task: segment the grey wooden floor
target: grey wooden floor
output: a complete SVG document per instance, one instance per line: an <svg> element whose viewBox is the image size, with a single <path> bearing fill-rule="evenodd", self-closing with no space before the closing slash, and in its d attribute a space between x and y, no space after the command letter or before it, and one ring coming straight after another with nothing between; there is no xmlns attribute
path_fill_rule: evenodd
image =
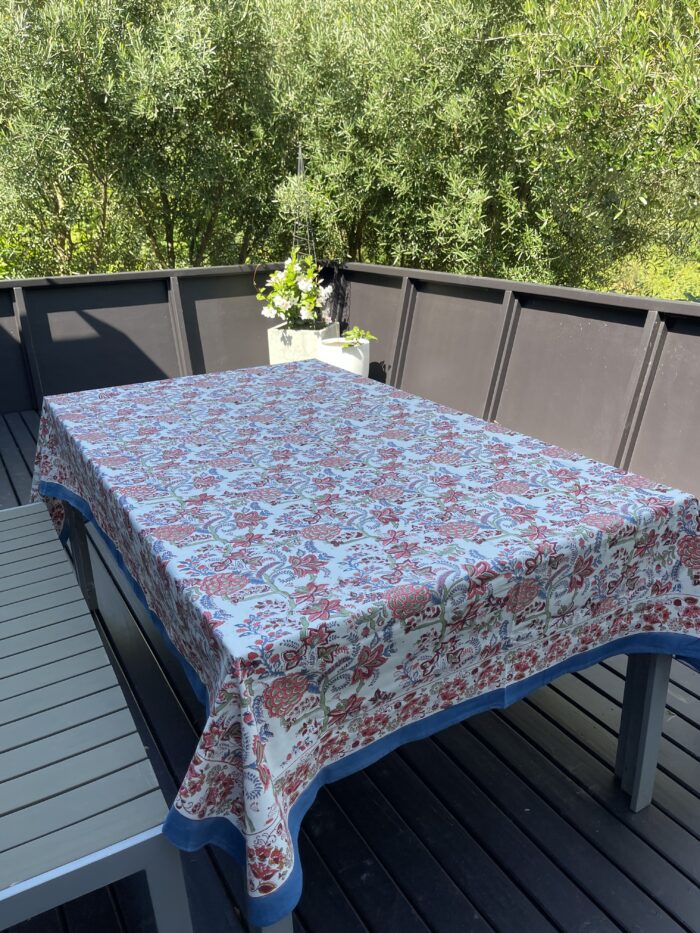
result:
<svg viewBox="0 0 700 933"><path fill-rule="evenodd" d="M497 931L700 931L700 674L675 661L654 806L633 816L613 780L612 770L626 659L617 658L580 674L566 676L504 712L484 714L425 741L409 744L367 770L324 789L305 820L300 846L306 886L295 918L298 933L383 933ZM95 566L104 636L131 694L141 729L166 795L172 795L194 747L202 715L178 667L98 544ZM154 926L143 877L135 876L13 929L25 933L152 933ZM242 930L233 895L237 870L225 854L214 849L184 857L196 931L219 933ZM27 500L37 423L36 412L0 416L0 507L13 506Z"/></svg>

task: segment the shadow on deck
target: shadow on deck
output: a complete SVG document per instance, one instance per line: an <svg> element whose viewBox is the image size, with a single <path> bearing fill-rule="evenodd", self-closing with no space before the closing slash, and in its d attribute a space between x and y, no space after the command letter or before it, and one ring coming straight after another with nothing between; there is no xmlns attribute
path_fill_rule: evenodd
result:
<svg viewBox="0 0 700 933"><path fill-rule="evenodd" d="M633 815L612 776L626 659L618 657L578 674L567 675L505 711L485 713L426 740L409 744L362 772L324 788L306 818L300 840L305 890L294 919L298 933L393 933L497 931L700 931L700 675L675 660L653 806ZM99 544L93 542L102 631L128 686L143 735L166 796L171 798L188 764L201 722L201 712L178 666ZM144 877L134 876L11 929L16 933L151 933L155 928ZM244 929L234 902L236 867L226 854L212 848L184 857L195 931L235 933ZM0 508L28 501L38 416L32 411L0 416Z"/></svg>

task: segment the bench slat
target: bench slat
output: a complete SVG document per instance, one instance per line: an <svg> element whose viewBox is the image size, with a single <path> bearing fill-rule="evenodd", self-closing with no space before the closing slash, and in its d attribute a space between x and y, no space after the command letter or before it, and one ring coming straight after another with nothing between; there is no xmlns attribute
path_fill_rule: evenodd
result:
<svg viewBox="0 0 700 933"><path fill-rule="evenodd" d="M41 769L4 782L1 786L0 805L0 822L3 838L0 846L18 844L13 841L5 823L5 816L14 815L26 824L27 810L41 802L47 802L74 789L82 788L92 782L118 771L122 771L147 759L146 752L137 733L132 734L109 743L94 747L73 757L58 762ZM99 726L93 724L96 740L99 736Z"/></svg>
<svg viewBox="0 0 700 933"><path fill-rule="evenodd" d="M0 641L0 654L6 659L25 652L89 632L94 630L94 623L90 615L84 615L77 618L24 632Z"/></svg>
<svg viewBox="0 0 700 933"><path fill-rule="evenodd" d="M88 614L83 598L78 598L48 610L14 618L0 623L0 657L3 653L1 645L3 639L49 626L59 622L85 616L92 617Z"/></svg>
<svg viewBox="0 0 700 933"><path fill-rule="evenodd" d="M78 754L96 746L95 722L81 724L73 728L10 751L0 754L0 775L18 775L30 772ZM107 743L135 732L135 726L131 713L126 708L97 720L99 727L99 743Z"/></svg>
<svg viewBox="0 0 700 933"><path fill-rule="evenodd" d="M78 599L82 599L82 592L76 582L74 586L67 587L56 592L38 596L32 600L0 607L0 623L8 620L25 616L35 613L42 612L67 603L73 602ZM83 607L87 608L83 600Z"/></svg>
<svg viewBox="0 0 700 933"><path fill-rule="evenodd" d="M32 503L2 510L0 513L0 524L4 521L10 521L24 518L36 513L47 512L46 504L42 501Z"/></svg>
<svg viewBox="0 0 700 933"><path fill-rule="evenodd" d="M31 692L0 701L0 722L6 725L44 711L50 710L81 698L92 695L117 685L117 679L111 666L105 657L106 666L79 675ZM2 767L0 763L0 780L2 780Z"/></svg>
<svg viewBox="0 0 700 933"><path fill-rule="evenodd" d="M149 792L156 786L152 769L148 760L142 760L121 770L101 776L95 780L4 816L0 818L0 852L4 852L59 830Z"/></svg>
<svg viewBox="0 0 700 933"><path fill-rule="evenodd" d="M25 603L38 596L57 593L75 584L75 576L71 567L65 567L59 577L51 579L43 579L36 574L32 581L23 583L15 587L0 591L0 604L3 608ZM23 612L23 608L19 608L19 612Z"/></svg>
<svg viewBox="0 0 700 933"><path fill-rule="evenodd" d="M0 593L29 583L38 578L47 579L54 579L72 568L70 563L65 555L55 554L50 553L36 558L32 561L25 561L15 567L12 572L0 572ZM5 566L1 570L6 571Z"/></svg>
<svg viewBox="0 0 700 933"><path fill-rule="evenodd" d="M10 576L17 571L21 572L20 568L26 563L27 564L39 557L46 557L50 555L65 557L65 553L61 547L57 548L55 541L50 540L42 544L27 549L23 549L4 556L0 565L0 576Z"/></svg>
<svg viewBox="0 0 700 933"><path fill-rule="evenodd" d="M23 673L0 680L0 700L2 700L40 690L47 686L109 664L101 642L100 645L91 650L81 654L44 665Z"/></svg>
<svg viewBox="0 0 700 933"><path fill-rule="evenodd" d="M56 550L61 546L56 536L56 532L52 525L50 528L40 524L37 531L32 531L32 526L22 531L21 535L13 536L11 540L0 543L0 554L6 555L42 543L52 542Z"/></svg>
<svg viewBox="0 0 700 933"><path fill-rule="evenodd" d="M33 530L29 533L33 533L44 526L53 526L48 512L45 510L41 512L36 512L28 516L4 521L0 522L0 540L10 540L13 534L16 537L18 532L27 532L28 528Z"/></svg>
<svg viewBox="0 0 700 933"><path fill-rule="evenodd" d="M0 854L0 889L27 879L119 842L159 825L165 817L166 809L161 792L158 790L127 801L86 819ZM110 794L118 793L120 785L112 780L112 787L104 788L104 799L108 801Z"/></svg>
<svg viewBox="0 0 700 933"><path fill-rule="evenodd" d="M90 650L101 645L100 637L94 627L92 631L66 638L63 640L9 657L0 660L0 679L9 676L28 671L46 664Z"/></svg>
<svg viewBox="0 0 700 933"><path fill-rule="evenodd" d="M45 711L25 718L20 721L0 726L0 750L10 750L83 723L89 722L126 707L126 701L120 687L117 686L94 695L76 700L52 710Z"/></svg>

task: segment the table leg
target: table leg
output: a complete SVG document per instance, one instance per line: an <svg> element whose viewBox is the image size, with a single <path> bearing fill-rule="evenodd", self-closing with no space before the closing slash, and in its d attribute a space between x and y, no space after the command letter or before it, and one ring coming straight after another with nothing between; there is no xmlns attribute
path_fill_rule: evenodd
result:
<svg viewBox="0 0 700 933"><path fill-rule="evenodd" d="M615 769L623 790L630 795L630 809L636 813L651 803L662 730L672 657L668 655L641 654L628 656L628 662Z"/></svg>
<svg viewBox="0 0 700 933"><path fill-rule="evenodd" d="M290 913L274 924L270 926L261 927L249 925L248 927L249 933L293 933L293 915Z"/></svg>
<svg viewBox="0 0 700 933"><path fill-rule="evenodd" d="M84 518L75 508L64 502L64 506L74 567L79 584L88 607L91 611L97 609L97 602L95 586L92 571Z"/></svg>

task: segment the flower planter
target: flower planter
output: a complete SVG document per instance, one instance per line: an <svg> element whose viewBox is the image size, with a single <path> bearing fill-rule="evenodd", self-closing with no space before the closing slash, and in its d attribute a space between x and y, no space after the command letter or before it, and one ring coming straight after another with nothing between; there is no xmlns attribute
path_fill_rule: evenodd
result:
<svg viewBox="0 0 700 933"><path fill-rule="evenodd" d="M344 346L344 338L334 336L329 338L320 340L316 357L324 362L344 369L361 376L367 377L369 371L370 355L369 340L361 339L357 345L349 347Z"/></svg>
<svg viewBox="0 0 700 933"><path fill-rule="evenodd" d="M339 336L339 325L336 321L318 330L292 329L283 323L268 329L267 333L268 337L269 360L271 364L290 362L317 358L317 351L322 338L330 338Z"/></svg>

